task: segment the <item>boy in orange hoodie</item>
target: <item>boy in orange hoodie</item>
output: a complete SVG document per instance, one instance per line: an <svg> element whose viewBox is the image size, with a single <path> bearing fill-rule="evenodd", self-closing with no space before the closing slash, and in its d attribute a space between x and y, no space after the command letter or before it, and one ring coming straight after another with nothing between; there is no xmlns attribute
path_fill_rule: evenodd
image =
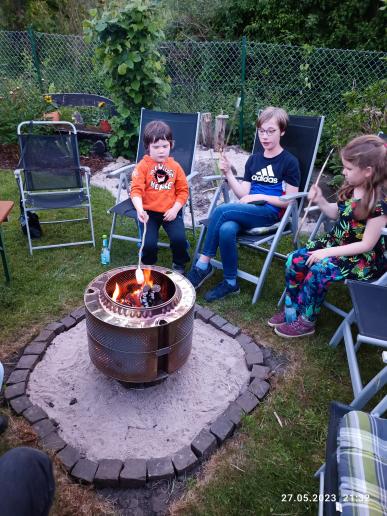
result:
<svg viewBox="0 0 387 516"><path fill-rule="evenodd" d="M169 155L173 144L172 129L164 122L157 120L149 123L145 126L143 138L144 147L147 153L136 166L133 173L130 197L137 212L138 222L147 224L146 235L141 260L144 265L154 265L157 260L157 245L159 229L161 225L169 237L173 261L173 268L179 272L184 273L185 264L191 260L187 250L187 243L182 213L182 208L187 201L189 192L187 179L181 166Z"/></svg>

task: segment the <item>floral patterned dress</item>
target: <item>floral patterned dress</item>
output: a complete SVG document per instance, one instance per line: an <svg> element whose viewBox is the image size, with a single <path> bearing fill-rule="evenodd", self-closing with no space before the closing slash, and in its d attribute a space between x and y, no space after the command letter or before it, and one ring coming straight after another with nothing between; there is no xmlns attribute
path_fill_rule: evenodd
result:
<svg viewBox="0 0 387 516"><path fill-rule="evenodd" d="M324 248L345 245L361 241L364 233L367 221L366 220L360 221L355 219L354 210L358 201L352 198L346 201L338 203L339 217L332 230L318 239L307 243L306 247L309 251ZM381 237L373 249L366 253L350 256L335 257L334 262L339 267L344 278L359 280L372 280L382 275L387 269L386 237ZM374 218L383 215L387 215L387 198L377 203L374 211L369 218Z"/></svg>

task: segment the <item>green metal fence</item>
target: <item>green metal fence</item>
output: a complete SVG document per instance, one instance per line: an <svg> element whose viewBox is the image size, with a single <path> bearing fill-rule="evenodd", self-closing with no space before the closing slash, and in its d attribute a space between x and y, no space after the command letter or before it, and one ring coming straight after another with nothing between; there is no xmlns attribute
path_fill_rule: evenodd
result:
<svg viewBox="0 0 387 516"><path fill-rule="evenodd" d="M382 52L360 51L267 44L243 40L234 42L165 42L160 45L160 51L165 56L167 71L172 81L172 92L164 108L179 111L210 111L214 114L221 112L231 113L234 109L236 98L242 95L242 109L239 126L240 140L252 129L257 108L270 104L280 105L292 112L325 114L328 118L343 108L343 93L355 87L359 89L386 77L387 54ZM15 83L21 87L33 83L42 91L47 91L51 83L56 91L69 92L88 92L109 95L104 86L103 80L93 62L94 46L84 42L82 37L37 33L30 30L26 32L0 31L0 95L5 95Z"/></svg>

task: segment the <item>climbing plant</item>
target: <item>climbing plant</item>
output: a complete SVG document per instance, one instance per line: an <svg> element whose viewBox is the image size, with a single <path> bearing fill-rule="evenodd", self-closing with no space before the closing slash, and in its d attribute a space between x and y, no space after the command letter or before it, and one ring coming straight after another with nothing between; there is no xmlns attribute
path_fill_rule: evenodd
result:
<svg viewBox="0 0 387 516"><path fill-rule="evenodd" d="M105 77L105 83L111 97L115 103L118 115L111 120L114 133L110 139L109 144L114 154L120 153L129 156L136 148L139 121L140 107L160 108L164 100L170 92L170 80L165 71L165 61L157 49L157 45L164 39L161 21L153 4L148 0L130 0L126 2L109 2L108 6L102 11L94 10L90 11L91 18L84 23L84 30L87 41L96 43L95 58L101 74Z"/></svg>

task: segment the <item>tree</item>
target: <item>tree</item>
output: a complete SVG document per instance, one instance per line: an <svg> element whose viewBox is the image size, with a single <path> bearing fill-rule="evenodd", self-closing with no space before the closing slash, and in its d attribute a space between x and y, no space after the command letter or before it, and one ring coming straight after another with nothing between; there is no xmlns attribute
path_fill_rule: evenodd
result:
<svg viewBox="0 0 387 516"><path fill-rule="evenodd" d="M95 58L102 75L105 79L106 86L119 114L112 122L113 129L115 134L110 138L109 143L115 153L127 153L134 150L137 142L140 108L144 107L149 108L161 107L160 104L170 91L169 80L165 71L165 60L160 54L157 48L164 37L161 22L156 9L148 0L129 0L124 2L120 1L112 2L102 11L92 10L91 14L92 18L85 22L85 32L87 41L92 41L97 45Z"/></svg>
<svg viewBox="0 0 387 516"><path fill-rule="evenodd" d="M245 34L250 40L273 43L301 45L306 44L325 47L355 49L386 50L386 31L387 11L385 7L385 0L326 0L226 0L212 3L201 0L190 2L186 0L164 0L164 4L171 14L168 31L175 36L181 34L201 40L203 31L201 27L205 22L208 27L205 37L213 39L223 39L232 40L239 39Z"/></svg>

